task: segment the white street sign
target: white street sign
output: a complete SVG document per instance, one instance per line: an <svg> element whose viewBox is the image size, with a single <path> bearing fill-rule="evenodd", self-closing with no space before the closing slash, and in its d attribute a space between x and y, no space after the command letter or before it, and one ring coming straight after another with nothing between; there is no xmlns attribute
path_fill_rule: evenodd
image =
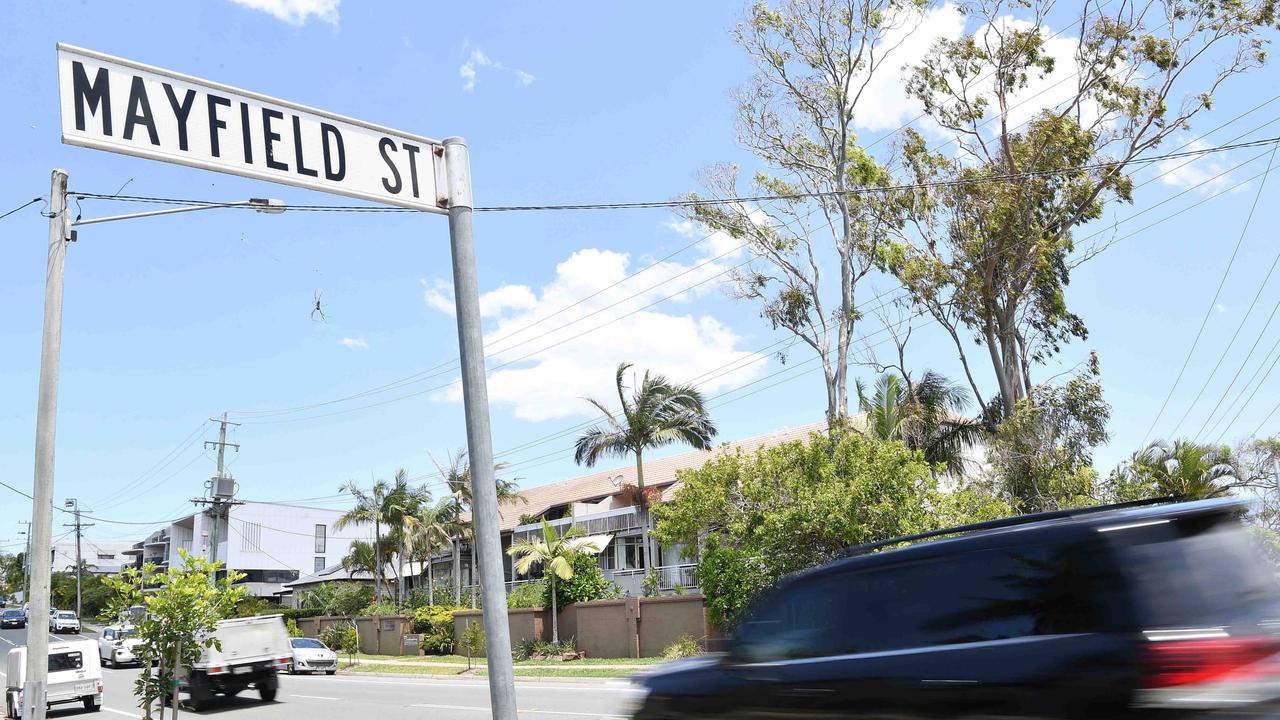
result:
<svg viewBox="0 0 1280 720"><path fill-rule="evenodd" d="M430 212L447 213L444 159L440 142L251 92L59 43L58 58L62 142L291 185Z"/></svg>

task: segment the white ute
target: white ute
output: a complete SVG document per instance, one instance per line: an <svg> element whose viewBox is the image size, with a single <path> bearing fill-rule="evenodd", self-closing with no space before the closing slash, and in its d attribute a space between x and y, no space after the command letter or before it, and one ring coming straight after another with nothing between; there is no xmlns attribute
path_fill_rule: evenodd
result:
<svg viewBox="0 0 1280 720"><path fill-rule="evenodd" d="M102 673L96 643L90 639L64 642L50 642L48 648L48 683L45 701L48 706L73 703L81 703L86 711L98 711L102 708L103 692ZM16 720L22 717L22 707L25 700L22 690L25 681L26 661L26 646L20 646L10 650L7 656L5 686L5 706L8 716Z"/></svg>
<svg viewBox="0 0 1280 720"><path fill-rule="evenodd" d="M275 699L278 688L278 672L288 667L293 659L288 634L281 615L270 615L224 620L217 623L215 634L222 648L209 648L203 651L201 659L180 682L189 695L189 704L198 711L215 695L233 696L251 686L256 688L262 701L269 702Z"/></svg>

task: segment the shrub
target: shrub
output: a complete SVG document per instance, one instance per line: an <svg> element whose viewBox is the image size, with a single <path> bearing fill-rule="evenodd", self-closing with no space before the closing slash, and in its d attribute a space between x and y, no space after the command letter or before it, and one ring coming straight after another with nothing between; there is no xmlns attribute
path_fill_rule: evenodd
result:
<svg viewBox="0 0 1280 720"><path fill-rule="evenodd" d="M513 655L516 660L527 660L533 658L537 651L540 641L533 638L523 638L517 642Z"/></svg>
<svg viewBox="0 0 1280 720"><path fill-rule="evenodd" d="M421 588L416 588L410 591L404 602L404 609L408 611L413 611L430 604L428 594L426 590Z"/></svg>
<svg viewBox="0 0 1280 720"><path fill-rule="evenodd" d="M355 631L354 625L350 623L345 622L327 626L319 632L318 638L333 650L338 651L342 650L346 632L349 630Z"/></svg>
<svg viewBox="0 0 1280 720"><path fill-rule="evenodd" d="M507 596L507 604L509 608L531 608L542 609L546 607L544 603L548 596L545 579L539 581L516 586Z"/></svg>
<svg viewBox="0 0 1280 720"><path fill-rule="evenodd" d="M344 582L336 583L331 596L324 608L327 615L352 615L371 604L374 598L374 590L368 583Z"/></svg>
<svg viewBox="0 0 1280 720"><path fill-rule="evenodd" d="M700 654L701 650L694 638L688 635L683 635L670 645L665 648L663 652L663 658L666 660L674 660L696 656Z"/></svg>
<svg viewBox="0 0 1280 720"><path fill-rule="evenodd" d="M656 569L651 569L646 575L643 581L643 597L655 597L660 595L661 583L662 578L660 572Z"/></svg>
<svg viewBox="0 0 1280 720"><path fill-rule="evenodd" d="M383 617L400 615L401 613L394 603L372 603L357 612L358 616Z"/></svg>
<svg viewBox="0 0 1280 720"><path fill-rule="evenodd" d="M234 615L236 617L247 617L272 613L273 606L267 601L263 599L249 597L236 604Z"/></svg>
<svg viewBox="0 0 1280 720"><path fill-rule="evenodd" d="M467 624L459 639L459 647L466 655L468 659L468 669L471 669L471 658L485 654L485 638L481 621L473 620Z"/></svg>
<svg viewBox="0 0 1280 720"><path fill-rule="evenodd" d="M455 611L463 609L449 606L431 605L415 609L412 618L411 628L414 633L420 633L424 635L421 646L424 652L432 654L446 654L452 651L454 647L453 634L453 615Z"/></svg>
<svg viewBox="0 0 1280 720"><path fill-rule="evenodd" d="M562 609L575 602L585 602L594 600L615 598L621 596L621 590L616 584L604 578L594 555L580 554L571 558L573 577L568 580L556 579L557 608ZM544 589L543 607L551 607L550 583Z"/></svg>
<svg viewBox="0 0 1280 720"><path fill-rule="evenodd" d="M287 632L290 637L303 637L304 634L299 627L296 621L292 618L286 618L285 622Z"/></svg>

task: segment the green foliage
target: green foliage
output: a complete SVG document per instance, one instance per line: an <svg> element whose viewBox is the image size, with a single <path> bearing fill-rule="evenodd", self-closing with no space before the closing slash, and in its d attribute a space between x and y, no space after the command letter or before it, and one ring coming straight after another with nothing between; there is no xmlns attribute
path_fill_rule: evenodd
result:
<svg viewBox="0 0 1280 720"><path fill-rule="evenodd" d="M261 615L270 613L274 610L279 611L274 606L265 599L253 597L246 597L237 604L234 611L234 617L247 617Z"/></svg>
<svg viewBox="0 0 1280 720"><path fill-rule="evenodd" d="M754 597L785 575L835 558L848 546L896 537L999 514L1008 507L976 487L962 486L951 493L939 491L930 466L919 451L910 450L901 443L848 433L835 440L815 433L810 439L761 448L752 453L720 452L701 468L680 473L683 484L672 501L655 509L655 537L666 546L681 543L693 548L702 542L697 578L707 603L709 621L721 630L731 626Z"/></svg>
<svg viewBox="0 0 1280 720"><path fill-rule="evenodd" d="M296 620L292 618L286 618L285 623L287 632L290 637L295 638L304 636L304 632L300 629Z"/></svg>
<svg viewBox="0 0 1280 720"><path fill-rule="evenodd" d="M507 594L507 602L508 608L531 608L542 609L546 607L546 598L548 591L546 580L540 580L535 582L518 585Z"/></svg>
<svg viewBox="0 0 1280 720"><path fill-rule="evenodd" d="M438 606L425 606L414 611L411 626L413 632L423 634L422 648L424 652L435 654L447 654L453 651L454 643L454 612L468 608L436 605Z"/></svg>
<svg viewBox="0 0 1280 720"><path fill-rule="evenodd" d="M459 648L467 657L469 670L472 666L471 661L473 657L482 656L485 652L485 638L482 623L477 620L472 620L467 623L458 640Z"/></svg>
<svg viewBox="0 0 1280 720"><path fill-rule="evenodd" d="M966 470L966 452L975 446L988 432L982 423L964 416L970 401L968 392L939 373L927 371L916 381L889 372L876 381L873 393L869 395L860 381L855 383L859 408L865 418L865 433L882 440L901 440L907 447L922 451L927 462L943 466L948 474L960 477Z"/></svg>
<svg viewBox="0 0 1280 720"><path fill-rule="evenodd" d="M557 579L555 584L556 592L556 608L562 609L573 603L613 598L621 594L620 588L613 582L605 578L594 556L586 554L576 554L570 558L569 562L572 568L572 576L566 579ZM550 584L545 582L541 583L543 588L542 607L551 607Z"/></svg>
<svg viewBox="0 0 1280 720"><path fill-rule="evenodd" d="M536 653L541 641L534 638L521 638L516 644L513 654L514 659L519 660L527 660L532 658Z"/></svg>
<svg viewBox="0 0 1280 720"><path fill-rule="evenodd" d="M353 616L372 603L374 596L374 589L369 583L351 582L334 583L332 594L324 608L325 614L337 616Z"/></svg>
<svg viewBox="0 0 1280 720"><path fill-rule="evenodd" d="M1241 470L1230 448L1180 440L1170 444L1158 440L1136 453L1109 477L1109 489L1116 502L1158 497L1180 497L1190 499L1200 499L1214 497L1225 493L1240 480Z"/></svg>
<svg viewBox="0 0 1280 720"><path fill-rule="evenodd" d="M692 657L701 654L701 649L694 638L688 635L683 635L663 650L663 658L668 661Z"/></svg>
<svg viewBox="0 0 1280 720"><path fill-rule="evenodd" d="M401 615L401 610L392 603L388 602L382 603L372 603L359 611L356 615L364 617L386 617Z"/></svg>
<svg viewBox="0 0 1280 720"><path fill-rule="evenodd" d="M426 590L422 588L414 588L407 596L403 605L403 610L412 611L430 605L428 594Z"/></svg>
<svg viewBox="0 0 1280 720"><path fill-rule="evenodd" d="M318 634L318 638L328 646L336 651L340 651L343 643L345 634L349 628L355 627L349 622L339 622L334 624L328 625L321 629Z"/></svg>
<svg viewBox="0 0 1280 720"><path fill-rule="evenodd" d="M360 640L358 630L354 623L345 624L338 639L338 644L333 648L345 653L352 659L354 655L360 652L359 644Z"/></svg>
<svg viewBox="0 0 1280 720"><path fill-rule="evenodd" d="M111 591L103 582L101 577L93 575L86 564L81 576L81 592L82 614L84 618L94 618L105 610L110 599ZM52 607L75 610L76 604L76 577L73 570L51 573L50 582ZM21 589L21 584L13 589Z"/></svg>
<svg viewBox="0 0 1280 720"><path fill-rule="evenodd" d="M660 573L655 567L645 575L642 586L643 597L655 597L660 594L662 577Z"/></svg>
<svg viewBox="0 0 1280 720"><path fill-rule="evenodd" d="M152 707L158 699L167 693L174 679L173 660L180 647L180 663L187 668L199 660L203 650L216 645L217 640L213 633L219 620L231 617L248 590L234 585L244 576L231 570L222 579L210 580L221 565L179 550L181 563L162 572L149 563L140 573L131 567L116 577L103 580L113 590L107 614L118 618L132 605L146 605L146 615L138 624L138 636L142 641L135 652L141 662L142 669L135 683L135 692L149 720ZM165 672L159 674L151 665L165 658ZM152 592L142 593L143 585L156 587Z"/></svg>
<svg viewBox="0 0 1280 720"><path fill-rule="evenodd" d="M999 427L988 448L988 460L1003 497L1020 513L1084 506L1095 503L1100 494L1096 472L1092 466L1092 448L1108 439L1106 424L1110 416L1110 407L1103 398L1097 368L1095 363L1062 386L1041 385L1034 388L1031 397L1018 402L1012 415Z"/></svg>
<svg viewBox="0 0 1280 720"><path fill-rule="evenodd" d="M535 566L542 565L549 583L548 597L551 608L553 641L558 641L558 614L560 594L556 585L562 582L571 584L571 597L592 597L603 590L594 576L581 581L581 586L574 586L571 582L574 578L576 568L582 567L584 571L590 573L577 558L587 556L598 576L598 567L590 556L598 555L609 542L610 536L604 535L582 536L578 526L572 525L561 535L545 519L542 523L542 538L538 540L521 540L513 542L508 552L514 559L513 567L519 574L528 574Z"/></svg>

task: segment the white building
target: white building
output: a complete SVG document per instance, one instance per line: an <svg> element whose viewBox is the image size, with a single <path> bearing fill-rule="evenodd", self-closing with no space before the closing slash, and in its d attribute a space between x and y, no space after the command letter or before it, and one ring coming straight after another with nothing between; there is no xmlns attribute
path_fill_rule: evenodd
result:
<svg viewBox="0 0 1280 720"><path fill-rule="evenodd" d="M81 559L87 566L88 571L96 575L109 575L118 573L125 567L132 564L132 556L125 553L135 544L131 541L117 540L95 540L88 538L82 538L80 543L81 547ZM52 572L74 571L76 564L76 540L72 538L58 540L52 546Z"/></svg>
<svg viewBox="0 0 1280 720"><path fill-rule="evenodd" d="M224 567L244 574L250 596L271 598L281 591L283 585L336 564L347 554L353 540L373 540L372 527L354 526L337 533L332 526L345 511L306 506L254 501L248 501L224 509L215 533L212 514L207 510L187 516L154 533L128 554L164 568L179 562L179 550L224 562ZM216 535L217 544L216 556L211 555L210 544Z"/></svg>

